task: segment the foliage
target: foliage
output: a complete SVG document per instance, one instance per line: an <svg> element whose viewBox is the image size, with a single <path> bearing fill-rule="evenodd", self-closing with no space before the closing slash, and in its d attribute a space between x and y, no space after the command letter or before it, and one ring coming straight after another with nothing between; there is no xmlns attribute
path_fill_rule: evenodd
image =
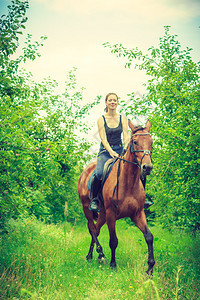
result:
<svg viewBox="0 0 200 300"><path fill-rule="evenodd" d="M64 207L68 205L67 220L73 220L82 216L82 210L76 193L78 177L84 164L88 158L87 151L89 146L85 140L77 136L76 132L86 131L83 118L98 101L98 97L93 103L83 105L83 88L78 88L75 75L75 69L71 70L67 76L65 90L61 95L56 93L57 82L49 78L40 83L34 82L32 75L21 68L21 64L28 59L34 60L39 55L38 48L47 37L42 37L40 42L31 43L31 35L28 35L27 40L18 58L15 51L19 48L19 36L24 28L27 20L25 16L29 1L22 1L14 0L8 8L8 16L1 16L0 39L1 48L0 55L0 140L0 199L1 213L0 226L8 218L23 215L33 214L39 218L56 222L64 219Z"/></svg>
<svg viewBox="0 0 200 300"><path fill-rule="evenodd" d="M199 150L198 145L200 141L200 136L199 132L200 124L200 107L199 103L200 95L200 78L199 74L200 64L192 61L190 48L182 49L176 35L171 35L169 26L166 26L164 36L160 38L159 48L150 47L147 54L143 54L143 52L137 48L133 49L127 49L121 44L112 45L105 43L105 47L109 47L113 53L126 59L126 67L134 67L145 71L148 77L147 83L145 84L147 92L143 95L142 99L134 99L134 93L129 94L130 98L129 106L124 106L128 114L135 114L146 116L151 119L152 127L151 131L154 139L154 147L153 156L154 172L148 179L148 192L154 195L155 201L154 209L156 213L160 218L164 225L170 228L172 224L182 227L190 228L195 231L200 228L199 212L200 208L199 173Z"/></svg>
<svg viewBox="0 0 200 300"><path fill-rule="evenodd" d="M147 246L141 232L135 227L129 227L124 220L117 221L117 232L119 240L119 244L116 252L118 267L116 271L112 270L109 265L98 265L98 254L94 249L94 258L90 263L85 260L91 239L86 225L74 226L66 222L61 225L47 225L32 218L26 219L10 220L6 225L7 233L0 240L0 261L1 299L82 299L159 299L184 299L197 300L199 293L199 238L177 231L171 233L157 225L150 229L154 235L154 239L156 263L153 278L146 278L145 273L147 266ZM110 260L110 253L108 232L107 228L103 226L99 239L108 260Z"/></svg>

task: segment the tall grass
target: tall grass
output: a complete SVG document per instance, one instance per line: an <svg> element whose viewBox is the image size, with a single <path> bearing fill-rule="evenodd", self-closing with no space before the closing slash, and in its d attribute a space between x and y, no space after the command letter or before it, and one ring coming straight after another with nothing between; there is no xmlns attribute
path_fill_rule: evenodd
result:
<svg viewBox="0 0 200 300"><path fill-rule="evenodd" d="M154 235L154 243L156 264L153 278L145 277L145 271L147 267L147 247L142 234L137 228L130 226L123 220L117 223L117 232L119 243L116 253L118 266L116 272L107 265L98 264L96 250L92 262L88 263L85 258L89 249L90 237L86 225L73 226L67 223L60 225L46 225L34 219L22 219L17 221L11 220L7 226L7 233L1 237L1 252L0 259L1 283L0 290L2 299L74 299L153 299L191 299L198 299L200 287L198 274L199 270L198 260L200 244L199 239L177 231L170 233L157 226L152 227L151 230ZM108 245L109 237L106 225L102 230L99 239L108 260L110 259L110 250Z"/></svg>

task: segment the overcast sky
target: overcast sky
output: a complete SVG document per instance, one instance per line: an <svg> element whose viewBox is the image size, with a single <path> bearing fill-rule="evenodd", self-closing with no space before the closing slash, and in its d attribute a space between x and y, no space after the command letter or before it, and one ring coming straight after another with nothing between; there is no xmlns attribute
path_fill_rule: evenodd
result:
<svg viewBox="0 0 200 300"><path fill-rule="evenodd" d="M125 47L132 48L137 47L145 51L151 46L155 46L159 44L159 39L164 33L164 25L171 25L171 34L177 34L183 48L189 47L193 48L192 55L195 62L200 61L200 0L88 0L29 0L30 8L28 11L28 21L26 24L26 32L33 34L33 40L39 40L39 36L46 35L48 38L43 46L40 50L42 57L33 62L28 63L24 66L27 70L32 72L36 81L40 81L43 78L49 76L58 81L62 87L67 74L73 67L77 67L77 78L79 85L85 87L84 101L91 101L98 95L103 95L103 97L110 91L116 92L121 98L126 99L128 94L133 91L143 93L145 89L141 86L145 81L144 74L140 71L125 69L122 61L110 53L109 49L102 46L103 42L118 43L122 43ZM1 14L6 13L6 7L12 0L0 0L0 10Z"/></svg>
<svg viewBox="0 0 200 300"><path fill-rule="evenodd" d="M102 43L109 41L111 43L122 43L124 46L132 48L137 46L141 49L145 51L152 45L158 45L159 39L164 33L163 25L171 25L171 33L178 35L178 39L184 47L188 46L193 48L193 57L195 61L200 61L200 0L88 0L29 0L30 8L28 12L27 32L33 34L33 40L38 40L40 36L45 35L49 38L40 50L42 57L31 63L27 63L25 67L32 72L36 79L39 80L46 76L50 76L60 82L64 82L66 75L71 68L77 67L77 78L81 86L86 87L86 96L92 99L97 95L104 95L110 91L114 91L124 98L127 93L141 89L142 84L145 79L139 71L125 69L122 61L111 54L109 50L103 47ZM12 1L8 0L0 0L0 10L5 13L5 7Z"/></svg>

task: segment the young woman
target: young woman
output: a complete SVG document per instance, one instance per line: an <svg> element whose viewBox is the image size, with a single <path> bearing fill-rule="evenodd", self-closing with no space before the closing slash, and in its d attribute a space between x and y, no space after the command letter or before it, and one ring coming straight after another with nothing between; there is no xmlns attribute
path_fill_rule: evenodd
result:
<svg viewBox="0 0 200 300"><path fill-rule="evenodd" d="M97 196L101 184L101 180L103 172L104 165L107 160L111 158L114 158L118 156L122 153L123 149L127 147L129 140L128 127L128 123L127 119L123 116L118 114L116 110L118 105L118 96L114 93L109 93L106 97L105 101L106 107L106 113L98 119L97 123L98 125L98 130L101 141L99 152L97 158L97 162L96 173L93 179L91 189L93 198L90 204L89 209L93 211L98 211L98 200ZM123 136L123 140L124 148L122 143L121 134Z"/></svg>

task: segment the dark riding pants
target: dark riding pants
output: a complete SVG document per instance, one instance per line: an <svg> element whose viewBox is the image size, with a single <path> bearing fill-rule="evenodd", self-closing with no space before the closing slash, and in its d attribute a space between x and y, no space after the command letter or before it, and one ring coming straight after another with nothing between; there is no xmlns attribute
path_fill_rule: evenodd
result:
<svg viewBox="0 0 200 300"><path fill-rule="evenodd" d="M100 180L103 174L103 170L105 162L109 159L112 158L109 153L103 146L101 143L100 147L99 152L97 156L97 160L96 175L99 180ZM121 154L123 150L123 146L121 144L119 145L111 145L111 148L120 155L122 155Z"/></svg>

